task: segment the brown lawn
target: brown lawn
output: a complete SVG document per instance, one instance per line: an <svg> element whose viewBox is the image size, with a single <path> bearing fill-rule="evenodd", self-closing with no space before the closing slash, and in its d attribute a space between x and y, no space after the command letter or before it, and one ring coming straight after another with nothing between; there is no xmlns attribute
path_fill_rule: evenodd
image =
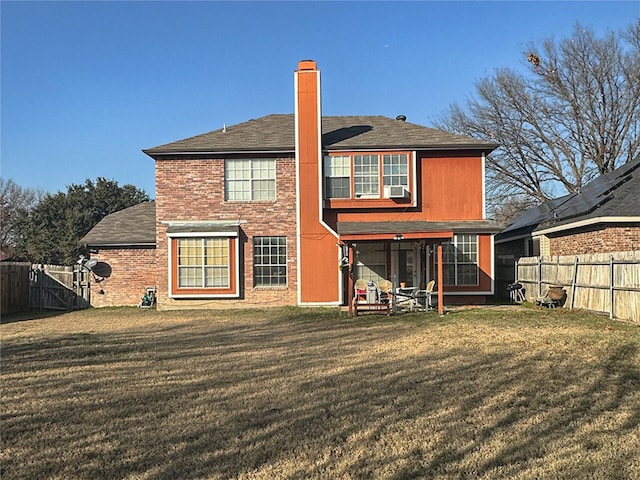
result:
<svg viewBox="0 0 640 480"><path fill-rule="evenodd" d="M406 479L410 478L445 479L640 479L640 327L587 313L517 307L457 310L442 317L434 313L350 318L336 310L290 309L220 312L162 312L134 309L99 309L31 320L2 319L1 479L278 479Z"/></svg>

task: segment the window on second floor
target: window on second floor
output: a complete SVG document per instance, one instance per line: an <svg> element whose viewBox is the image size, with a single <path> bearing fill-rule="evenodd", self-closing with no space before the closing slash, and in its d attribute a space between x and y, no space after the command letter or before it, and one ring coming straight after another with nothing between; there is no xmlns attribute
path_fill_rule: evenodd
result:
<svg viewBox="0 0 640 480"><path fill-rule="evenodd" d="M351 169L349 156L328 156L325 160L326 198L351 198Z"/></svg>
<svg viewBox="0 0 640 480"><path fill-rule="evenodd" d="M325 157L325 181L326 199L377 199L401 196L409 192L409 153L355 153L353 154L330 155ZM394 192L389 189L395 187Z"/></svg>
<svg viewBox="0 0 640 480"><path fill-rule="evenodd" d="M276 199L276 164L275 159L227 159L225 162L225 199L232 201L271 201Z"/></svg>

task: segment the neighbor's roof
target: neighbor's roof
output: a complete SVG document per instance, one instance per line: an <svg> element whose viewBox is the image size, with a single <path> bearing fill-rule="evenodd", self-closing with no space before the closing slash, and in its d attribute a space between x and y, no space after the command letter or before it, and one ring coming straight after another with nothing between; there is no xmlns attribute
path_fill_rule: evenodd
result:
<svg viewBox="0 0 640 480"><path fill-rule="evenodd" d="M104 218L80 240L81 244L91 247L120 246L153 246L156 242L156 218L155 201L150 201L133 206L108 215Z"/></svg>
<svg viewBox="0 0 640 480"><path fill-rule="evenodd" d="M584 186L580 192L566 195L562 197L548 201L538 206L528 209L509 226L496 236L496 241L502 241L554 227L569 226L579 221L611 218L622 219L627 217L635 219L640 218L640 154L635 159L613 171L603 174Z"/></svg>
<svg viewBox="0 0 640 480"><path fill-rule="evenodd" d="M411 123L382 116L324 116L322 120L322 138L323 148L327 150L372 149L415 149L420 150L431 149L481 149L488 152L497 148L497 144L464 136L457 135ZM293 114L273 114L221 129L145 150L142 151L152 157L175 154L251 152L295 152L295 119Z"/></svg>

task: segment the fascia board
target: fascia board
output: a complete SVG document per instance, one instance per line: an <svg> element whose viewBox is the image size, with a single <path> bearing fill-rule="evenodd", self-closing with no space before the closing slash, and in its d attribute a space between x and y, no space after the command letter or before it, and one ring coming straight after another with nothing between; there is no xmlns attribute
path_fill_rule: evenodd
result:
<svg viewBox="0 0 640 480"><path fill-rule="evenodd" d="M532 236L536 236L545 235L565 230L568 230L601 223L640 223L640 216L634 217L618 217L612 216L610 217L596 217L579 221L535 230L532 232Z"/></svg>

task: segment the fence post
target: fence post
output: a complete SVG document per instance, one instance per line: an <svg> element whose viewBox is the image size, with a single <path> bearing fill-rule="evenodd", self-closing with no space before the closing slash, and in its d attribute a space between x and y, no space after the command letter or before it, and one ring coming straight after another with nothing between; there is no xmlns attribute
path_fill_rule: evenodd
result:
<svg viewBox="0 0 640 480"><path fill-rule="evenodd" d="M538 273L537 271L538 281L538 290L537 295L539 298L542 294L542 255L540 255L537 260L538 264L537 263L537 267Z"/></svg>
<svg viewBox="0 0 640 480"><path fill-rule="evenodd" d="M573 309L574 305L575 297L575 292L577 280L577 276L578 264L579 260L577 254L574 258L574 269L572 283L571 289L572 288L571 294L570 309Z"/></svg>
<svg viewBox="0 0 640 480"><path fill-rule="evenodd" d="M43 281L44 273L45 269L44 264L40 264L39 267L38 275L39 297L39 311L43 311L44 307L44 279Z"/></svg>
<svg viewBox="0 0 640 480"><path fill-rule="evenodd" d="M610 286L609 285L610 304L609 315L610 319L614 319L614 259L613 255L610 255L610 282L609 280Z"/></svg>

